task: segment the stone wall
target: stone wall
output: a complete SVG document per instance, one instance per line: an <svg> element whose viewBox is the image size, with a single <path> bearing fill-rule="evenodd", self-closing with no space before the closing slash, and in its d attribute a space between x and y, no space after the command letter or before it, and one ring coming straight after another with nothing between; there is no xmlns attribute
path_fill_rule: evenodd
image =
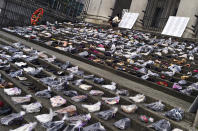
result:
<svg viewBox="0 0 198 131"><path fill-rule="evenodd" d="M86 19L84 19L88 22L97 23L97 24L101 24L105 21L108 21L109 20L109 16L111 16L113 12L111 8L115 8L114 7L116 0L90 0L90 3L89 8L87 12L87 14L88 14Z"/></svg>
<svg viewBox="0 0 198 131"><path fill-rule="evenodd" d="M192 25L195 25L197 20L198 19L194 16L197 15L198 15L198 0L181 0L180 4L178 9L177 16L188 17L190 17L190 20L185 31L183 35L184 38L190 38L194 37L194 32L192 30Z"/></svg>

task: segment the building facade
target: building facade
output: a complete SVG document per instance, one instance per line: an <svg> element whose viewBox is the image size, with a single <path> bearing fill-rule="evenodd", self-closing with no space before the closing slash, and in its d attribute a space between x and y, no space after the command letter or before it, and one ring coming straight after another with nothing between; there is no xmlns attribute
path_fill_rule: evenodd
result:
<svg viewBox="0 0 198 131"><path fill-rule="evenodd" d="M110 18L111 17L115 16L117 13L121 14L123 9L128 9L130 13L131 12L140 14L136 23L134 27L134 29L146 30L148 31L161 32L163 29L169 17L169 16L173 16L190 17L190 20L184 33L182 37L187 38L198 38L198 22L197 18L198 14L198 0L90 0L90 3L89 8L87 13L87 17L86 21L91 22L102 24L102 23L106 23Z"/></svg>
<svg viewBox="0 0 198 131"><path fill-rule="evenodd" d="M107 24L108 20L118 14L122 14L124 9L134 13L138 13L140 14L134 26L134 29L150 31L158 32L160 33L163 29L170 15L171 16L175 16L190 17L190 20L184 33L182 37L189 38L198 38L198 0L41 0L0 0L0 26L13 25L20 25L29 24L30 19L31 15L36 9L41 7L45 9L44 22L46 18L47 21L60 20L65 20L65 18L75 19L76 17L81 16L82 12L86 12L86 21L99 24Z"/></svg>

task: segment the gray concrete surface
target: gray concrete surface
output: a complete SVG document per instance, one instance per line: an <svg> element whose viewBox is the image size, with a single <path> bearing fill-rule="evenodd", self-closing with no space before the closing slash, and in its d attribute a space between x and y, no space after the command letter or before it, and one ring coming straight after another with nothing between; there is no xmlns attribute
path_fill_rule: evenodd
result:
<svg viewBox="0 0 198 131"><path fill-rule="evenodd" d="M183 35L184 38L189 38L193 37L194 33L191 29L193 28L191 27L196 25L197 18L194 16L198 14L198 0L181 0L179 6L177 13L177 16L186 17L190 17L190 19L186 29Z"/></svg>
<svg viewBox="0 0 198 131"><path fill-rule="evenodd" d="M185 110L187 111L191 104L191 103L184 101L173 96L171 96L167 94L153 89L143 85L134 81L129 80L113 73L109 72L104 70L82 62L75 59L73 59L64 55L60 54L56 52L42 47L17 37L9 34L2 31L0 31L0 37L8 38L9 39L22 42L22 43L32 47L36 49L41 51L45 51L50 54L55 56L60 59L67 61L69 61L76 65L85 70L87 70L95 74L99 75L103 77L111 80L119 84L128 88L132 88L134 90L142 93L146 95L150 96L163 102L168 103L173 106L176 107L180 107ZM3 39L0 38L2 41Z"/></svg>

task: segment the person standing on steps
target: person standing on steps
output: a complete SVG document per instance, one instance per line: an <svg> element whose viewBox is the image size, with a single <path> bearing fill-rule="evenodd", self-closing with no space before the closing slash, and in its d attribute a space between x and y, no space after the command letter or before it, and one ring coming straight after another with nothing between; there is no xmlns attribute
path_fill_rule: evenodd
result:
<svg viewBox="0 0 198 131"><path fill-rule="evenodd" d="M118 13L112 20L112 23L111 24L113 28L118 27L119 22L121 21L120 16Z"/></svg>

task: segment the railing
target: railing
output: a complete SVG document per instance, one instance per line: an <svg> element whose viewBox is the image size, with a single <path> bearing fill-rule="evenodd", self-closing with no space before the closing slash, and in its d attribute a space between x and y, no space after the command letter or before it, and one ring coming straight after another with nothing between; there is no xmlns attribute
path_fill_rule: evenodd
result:
<svg viewBox="0 0 198 131"><path fill-rule="evenodd" d="M53 4L52 2L51 4L49 0L41 0L41 3L37 0L4 0L4 4L2 8L0 5L0 25L1 27L10 26L15 26L30 25L30 19L32 14L35 10L39 8L43 8L44 10L44 15L40 23L44 23L47 21L51 22L58 21L76 21L78 16L86 14L85 12L88 10L90 0L81 0L83 1L75 0L53 0Z"/></svg>
<svg viewBox="0 0 198 131"><path fill-rule="evenodd" d="M160 32L162 31L170 15L171 16L175 16L177 12L177 10L179 6L180 0L148 0L148 3L145 11L142 12L144 12L144 16L142 21L144 29L147 29Z"/></svg>
<svg viewBox="0 0 198 131"><path fill-rule="evenodd" d="M152 26L153 18L154 17L144 17L143 23L143 27L146 29L148 29L154 31L158 31L158 32L162 31L165 26L166 22L167 22L168 18L162 18L158 19L158 23L156 25Z"/></svg>

